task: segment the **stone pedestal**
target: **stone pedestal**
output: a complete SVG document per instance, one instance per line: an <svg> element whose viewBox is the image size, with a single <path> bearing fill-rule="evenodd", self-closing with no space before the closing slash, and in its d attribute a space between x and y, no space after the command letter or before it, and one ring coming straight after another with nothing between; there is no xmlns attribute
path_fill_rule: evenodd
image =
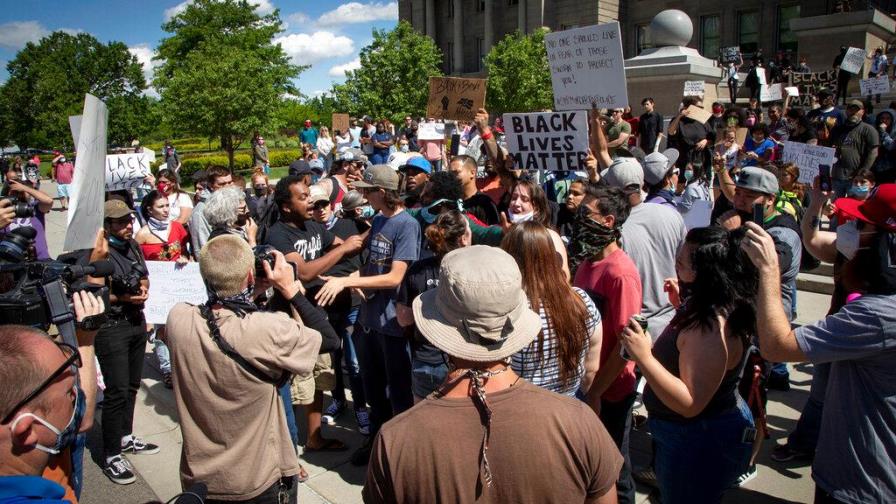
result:
<svg viewBox="0 0 896 504"><path fill-rule="evenodd" d="M700 80L706 82L706 93L703 100L705 108L709 108L712 102L716 100L718 95L718 84L722 77L722 69L718 67L716 61L701 56L696 49L680 46L666 46L646 50L640 55L625 61L628 97L634 115L638 115L642 98L653 97L657 112L665 116L672 116L678 114L678 107L683 97L684 82Z"/></svg>

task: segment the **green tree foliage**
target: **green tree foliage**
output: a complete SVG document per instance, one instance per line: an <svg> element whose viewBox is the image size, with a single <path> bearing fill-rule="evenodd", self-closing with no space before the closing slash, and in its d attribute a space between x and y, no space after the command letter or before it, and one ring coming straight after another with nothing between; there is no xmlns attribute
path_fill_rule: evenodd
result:
<svg viewBox="0 0 896 504"><path fill-rule="evenodd" d="M55 32L35 43L28 43L7 66L9 78L0 89L0 140L17 143L21 147L56 148L71 149L72 141L67 116L82 114L85 93L90 93L105 101L109 109L110 122L108 136L110 143L123 143L146 132L152 126L143 118L148 109L146 99L140 94L147 88L141 66L123 42L102 43L92 36L84 33L73 35L62 32Z"/></svg>
<svg viewBox="0 0 896 504"><path fill-rule="evenodd" d="M485 58L485 66L488 74L487 103L489 112L500 114L507 112L531 112L553 108L553 91L544 40L547 29L542 28L526 36L519 31L508 35L491 49Z"/></svg>
<svg viewBox="0 0 896 504"><path fill-rule="evenodd" d="M312 121L315 126L325 125L330 127L333 112L342 112L334 98L328 95L324 95L304 100L288 99L283 100L278 108L275 119L275 123L280 126L280 133L290 136L296 135L306 119Z"/></svg>
<svg viewBox="0 0 896 504"><path fill-rule="evenodd" d="M228 153L229 163L232 168L234 152L254 131L271 127L283 93L297 93L290 81L306 68L290 64L281 47L272 42L273 37L282 30L278 11L263 17L257 14L254 6L245 0L197 0L162 26L171 36L162 41L158 49L158 59L165 61L156 71L154 83L161 95L167 123L175 132L189 133L221 139L221 147Z"/></svg>
<svg viewBox="0 0 896 504"><path fill-rule="evenodd" d="M361 50L360 55L361 68L348 72L345 84L338 84L333 87L333 94L342 111L356 116L363 114L394 119L407 114L424 115L429 91L429 76L442 76L441 65L443 55L432 39L418 33L405 21L401 21L392 31L374 30L372 43Z"/></svg>

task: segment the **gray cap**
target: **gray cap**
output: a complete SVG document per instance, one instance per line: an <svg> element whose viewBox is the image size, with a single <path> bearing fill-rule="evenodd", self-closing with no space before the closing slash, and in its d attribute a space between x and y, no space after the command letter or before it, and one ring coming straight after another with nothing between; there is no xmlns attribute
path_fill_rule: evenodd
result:
<svg viewBox="0 0 896 504"><path fill-rule="evenodd" d="M354 186L359 189L364 188L380 188L388 190L398 190L400 178L399 174L388 165L381 164L372 166L364 170L362 180L354 182Z"/></svg>
<svg viewBox="0 0 896 504"><path fill-rule="evenodd" d="M608 185L622 189L626 189L630 186L635 185L639 188L644 184L644 171L641 165L636 159L632 158L621 157L616 159L602 175Z"/></svg>
<svg viewBox="0 0 896 504"><path fill-rule="evenodd" d="M736 187L742 188L769 195L776 195L779 191L779 182L776 176L771 172L765 169L757 167L744 167L740 172L736 182Z"/></svg>
<svg viewBox="0 0 896 504"><path fill-rule="evenodd" d="M679 156L677 149L671 148L663 152L656 151L646 155L643 162L644 178L645 182L651 186L660 183L677 160Z"/></svg>

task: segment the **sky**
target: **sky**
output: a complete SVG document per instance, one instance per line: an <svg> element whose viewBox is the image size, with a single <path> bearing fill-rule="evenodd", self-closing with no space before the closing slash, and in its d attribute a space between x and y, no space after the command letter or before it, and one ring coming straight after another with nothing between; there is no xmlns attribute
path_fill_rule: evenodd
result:
<svg viewBox="0 0 896 504"><path fill-rule="evenodd" d="M295 82L302 93L308 96L319 95L329 90L333 83L344 81L345 71L359 67L359 51L371 42L373 29L392 29L398 22L398 2L387 0L249 0L262 15L278 9L285 28L275 39L296 64L311 65ZM27 42L34 42L56 30L89 33L102 42L123 41L142 65L148 82L152 79L154 49L167 34L161 27L164 22L185 7L190 0L24 0L16 2L4 2L4 8L0 10L0 83L8 77L6 65Z"/></svg>

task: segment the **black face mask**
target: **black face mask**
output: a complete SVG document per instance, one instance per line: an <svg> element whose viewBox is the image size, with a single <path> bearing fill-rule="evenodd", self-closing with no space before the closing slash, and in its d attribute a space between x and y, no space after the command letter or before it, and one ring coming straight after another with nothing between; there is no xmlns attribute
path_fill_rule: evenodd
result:
<svg viewBox="0 0 896 504"><path fill-rule="evenodd" d="M591 259L601 252L609 245L620 238L621 234L618 229L610 228L592 219L580 208L573 222L573 230L571 240L569 259L571 270L575 271L581 263Z"/></svg>

